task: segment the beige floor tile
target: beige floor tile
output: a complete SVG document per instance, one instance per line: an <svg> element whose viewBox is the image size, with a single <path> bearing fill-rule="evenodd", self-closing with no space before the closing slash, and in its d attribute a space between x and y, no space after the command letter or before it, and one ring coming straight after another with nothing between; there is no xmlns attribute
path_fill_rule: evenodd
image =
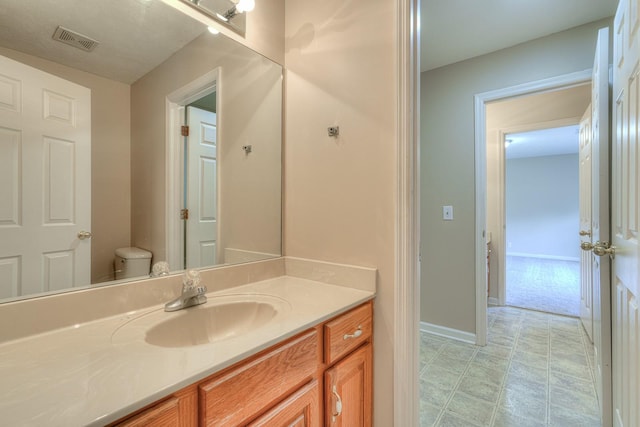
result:
<svg viewBox="0 0 640 427"><path fill-rule="evenodd" d="M512 361L507 375L525 381L529 381L541 383L546 385L547 381L548 374L546 369L542 369L530 366L516 361Z"/></svg>
<svg viewBox="0 0 640 427"><path fill-rule="evenodd" d="M488 343L508 347L513 347L515 344L515 339L516 338L503 335L492 334L490 330L488 337Z"/></svg>
<svg viewBox="0 0 640 427"><path fill-rule="evenodd" d="M434 426L442 410L440 407L437 407L425 401L421 400L420 405L420 427L430 427Z"/></svg>
<svg viewBox="0 0 640 427"><path fill-rule="evenodd" d="M452 397L445 409L446 412L451 413L459 417L479 425L485 426L489 425L496 405L490 403L467 395L459 391L458 390Z"/></svg>
<svg viewBox="0 0 640 427"><path fill-rule="evenodd" d="M495 404L498 400L500 393L501 387L494 383L488 382L473 376L464 375L457 389L457 390L475 398Z"/></svg>
<svg viewBox="0 0 640 427"><path fill-rule="evenodd" d="M469 421L461 418L453 414L445 412L437 425L439 427L482 427Z"/></svg>
<svg viewBox="0 0 640 427"><path fill-rule="evenodd" d="M560 372L550 371L549 374L549 386L554 387L559 387L570 390L577 390L582 392L586 394L591 394L595 393L593 381L588 381L581 378L572 377L571 375L567 375Z"/></svg>
<svg viewBox="0 0 640 427"><path fill-rule="evenodd" d="M512 358L513 361L519 363L539 369L543 370L547 370L549 361L547 355L543 355L524 351L519 351L517 347Z"/></svg>
<svg viewBox="0 0 640 427"><path fill-rule="evenodd" d="M547 340L539 340L533 341L519 340L515 348L516 352L526 352L533 353L545 356L549 354L549 345Z"/></svg>
<svg viewBox="0 0 640 427"><path fill-rule="evenodd" d="M493 369L502 371L506 371L510 362L510 358L496 355L490 353L479 351L474 357L472 361L473 365L478 365Z"/></svg>
<svg viewBox="0 0 640 427"><path fill-rule="evenodd" d="M523 398L546 401L548 397L548 389L547 385L542 383L524 380L511 376L507 376L504 385L504 394L512 394L522 396Z"/></svg>
<svg viewBox="0 0 640 427"><path fill-rule="evenodd" d="M421 351L420 391L421 395L421 425L477 427L539 427L543 426L582 427L600 427L592 372L593 354L590 343L578 319L508 307L490 307L488 346L478 347L440 337L433 339L421 336L421 345L428 348Z"/></svg>
<svg viewBox="0 0 640 427"><path fill-rule="evenodd" d="M495 420L493 426L496 427L546 427L546 423L542 420L538 419L530 419L517 416L501 409L499 409L496 414Z"/></svg>
<svg viewBox="0 0 640 427"><path fill-rule="evenodd" d="M598 402L595 393L585 393L576 389L569 389L552 386L549 393L549 401L551 405L555 405L559 407L566 408L571 411L594 417L598 417L599 415Z"/></svg>
<svg viewBox="0 0 640 427"><path fill-rule="evenodd" d="M550 358L550 371L556 372L568 375L582 379L586 381L591 381L592 377L591 371L587 363L576 363L572 361L564 359L559 359L552 356Z"/></svg>
<svg viewBox="0 0 640 427"><path fill-rule="evenodd" d="M453 387L448 387L440 383L429 381L423 378L420 378L419 383L419 392L421 401L431 404L437 407L444 407L453 393Z"/></svg>
<svg viewBox="0 0 640 427"><path fill-rule="evenodd" d="M599 417L596 417L581 413L575 412L575 411L552 404L550 407L550 418L549 427L601 427L602 425Z"/></svg>
<svg viewBox="0 0 640 427"><path fill-rule="evenodd" d="M469 361L465 360L455 359L451 359L444 357L437 356L430 362L431 366L435 366L454 373L458 374L462 374L468 366Z"/></svg>
<svg viewBox="0 0 640 427"><path fill-rule="evenodd" d="M447 388L453 390L459 380L461 375L450 371L445 369L440 366L429 365L421 374L421 378L423 378L426 382L440 384L443 388Z"/></svg>
<svg viewBox="0 0 640 427"><path fill-rule="evenodd" d="M472 362L466 372L466 375L469 376L475 377L481 380L497 385L501 385L503 381L506 371L499 369L495 369L495 367L489 367L485 366Z"/></svg>
<svg viewBox="0 0 640 427"><path fill-rule="evenodd" d="M546 422L546 416L547 404L546 400L541 400L535 399L530 396L519 391L504 389L501 397L498 403L498 410L505 412L511 416L523 418L540 420Z"/></svg>

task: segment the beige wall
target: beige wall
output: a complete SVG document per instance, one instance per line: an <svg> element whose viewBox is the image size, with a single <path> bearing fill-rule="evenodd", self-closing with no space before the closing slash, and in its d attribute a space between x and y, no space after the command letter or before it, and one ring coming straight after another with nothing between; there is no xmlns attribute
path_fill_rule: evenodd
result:
<svg viewBox="0 0 640 427"><path fill-rule="evenodd" d="M374 419L377 426L393 426L394 268L394 253L396 190L396 54L396 2L391 0L372 0L365 3L337 0L324 1L304 0L289 0L286 4L286 69L285 218L285 255L373 267L378 269L377 296L375 304L374 357ZM327 137L327 126L340 125L340 137Z"/></svg>
<svg viewBox="0 0 640 427"><path fill-rule="evenodd" d="M91 212L92 234L91 277L92 283L113 280L113 262L115 249L129 246L130 242L130 128L129 110L130 92L129 85L108 79L20 52L0 47L0 54L81 85L91 90L92 182L91 189L92 193Z"/></svg>
<svg viewBox="0 0 640 427"><path fill-rule="evenodd" d="M134 245L152 251L155 261L166 260L165 238L166 234L165 207L167 192L165 178L166 156L165 142L166 122L166 96L212 70L220 66L220 78L218 84L219 119L220 125L218 137L220 223L221 227L218 244L219 251L229 248L277 254L281 252L281 178L280 174L281 148L281 102L282 86L281 69L265 58L228 39L206 32L135 83L131 88L132 132L132 233ZM247 156L242 149L242 145L253 145L253 151Z"/></svg>
<svg viewBox="0 0 640 427"><path fill-rule="evenodd" d="M590 102L591 94L591 87L590 82L582 85L557 91L542 93L488 104L486 110L487 174L487 231L492 235L491 252L490 298L498 298L498 269L504 253L501 230L501 197L500 170L504 170L504 166L501 161L500 151L503 151L503 142L500 137L500 132L519 132L577 124Z"/></svg>
<svg viewBox="0 0 640 427"><path fill-rule="evenodd" d="M422 321L463 331L475 333L475 187L474 164L474 113L473 95L480 93L591 68L593 59L597 29L610 24L608 19L538 39L496 52L423 73L421 77L421 225L422 254L421 313ZM442 205L454 205L454 221L442 221Z"/></svg>
<svg viewBox="0 0 640 427"><path fill-rule="evenodd" d="M270 254L281 254L282 248L282 178L281 174L282 152L282 68L259 56L248 62L230 63L223 72L220 102L220 116L224 125L221 129L220 142L220 221L222 225L219 246L222 250L231 249ZM252 151L248 154L241 148L245 145L252 145ZM225 262L233 261L225 258Z"/></svg>

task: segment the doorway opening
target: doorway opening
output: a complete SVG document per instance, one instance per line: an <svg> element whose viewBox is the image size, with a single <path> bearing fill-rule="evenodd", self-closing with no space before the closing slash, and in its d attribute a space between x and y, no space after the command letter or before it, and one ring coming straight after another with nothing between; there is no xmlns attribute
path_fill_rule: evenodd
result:
<svg viewBox="0 0 640 427"><path fill-rule="evenodd" d="M574 112L568 114L570 102L562 96L557 100L552 100L564 91L574 92L577 97L582 93L587 106L590 98L589 90L591 77L590 69L583 71L475 95L476 207L476 344L485 345L487 341L487 301L502 305L506 305L505 270L506 260L505 205L504 201L505 175L505 151L504 146L506 135L533 130L574 125L579 122L585 109L573 107ZM492 110L499 107L502 102L510 103L502 116L493 115ZM537 112L537 117L531 117L531 112Z"/></svg>
<svg viewBox="0 0 640 427"><path fill-rule="evenodd" d="M216 237L213 244L209 244L210 239L203 243L195 239L193 243L202 254L196 261L188 261L189 252L193 253L197 250L189 250L189 234L207 236L211 234L207 228L207 233L201 233L197 230L187 230L187 223L194 224L201 221L186 221L187 209L191 209L193 213L202 213L202 205L198 199L199 190L194 187L195 194L189 197L188 180L201 181L197 176L189 177L189 152L207 157L211 157L211 147L215 150L217 135L220 131L219 123L220 75L219 69L214 69L167 96L167 128L166 133L167 167L166 188L168 189L166 218L167 228L166 238L167 260L170 266L195 267L206 265L199 262L202 256L209 260L217 256L215 240L219 239L218 224L214 220L213 232ZM183 135L182 127L188 124L188 118L193 118L197 122L191 140L199 139L206 142L205 153L193 149L189 151L187 135ZM206 160L204 167L191 168L195 174L213 174L217 176L217 160L215 156ZM204 215L205 219L210 217L217 218L217 190L205 201L206 209L212 215ZM206 114L204 119L194 112L215 110L215 115ZM217 188L217 179L210 178L205 180ZM190 207L190 199L197 201L198 208ZM215 135L211 135L212 128ZM214 265L214 261L207 265Z"/></svg>
<svg viewBox="0 0 640 427"><path fill-rule="evenodd" d="M496 305L507 305L578 317L580 304L580 243L578 232L580 226L579 201L579 123L590 103L591 89L588 81L493 100L486 105L486 137L487 203L486 210L487 248L490 255L488 265L488 303Z"/></svg>
<svg viewBox="0 0 640 427"><path fill-rule="evenodd" d="M563 315L578 317L580 312L580 243L578 235L579 223L579 124L506 134L504 141L504 154L505 185L503 192L505 211L504 284L506 305ZM567 91L558 91L558 96L568 96ZM577 99L577 108L581 107L582 99Z"/></svg>

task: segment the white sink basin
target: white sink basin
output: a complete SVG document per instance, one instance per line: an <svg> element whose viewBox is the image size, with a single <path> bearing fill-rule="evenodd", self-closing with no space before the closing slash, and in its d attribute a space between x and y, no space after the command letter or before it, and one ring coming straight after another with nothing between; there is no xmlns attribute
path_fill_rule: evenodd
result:
<svg viewBox="0 0 640 427"><path fill-rule="evenodd" d="M162 309L156 310L133 319L116 330L112 336L112 340L114 344L143 340L147 343L156 346L172 348L187 347L217 342L238 337L266 326L284 312L290 310L290 306L286 301L279 298L266 295L229 295L225 296L210 297L207 303L174 312L166 312Z"/></svg>

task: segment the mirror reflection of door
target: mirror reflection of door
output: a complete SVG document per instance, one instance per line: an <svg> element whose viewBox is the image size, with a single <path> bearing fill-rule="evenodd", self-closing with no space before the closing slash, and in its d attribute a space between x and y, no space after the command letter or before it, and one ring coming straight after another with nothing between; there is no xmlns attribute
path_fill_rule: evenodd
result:
<svg viewBox="0 0 640 427"><path fill-rule="evenodd" d="M186 121L189 131L185 139L185 208L188 214L185 220L185 268L195 268L218 264L218 252L217 248L218 234L218 175L217 132L215 106L215 99L216 91L186 107Z"/></svg>
<svg viewBox="0 0 640 427"><path fill-rule="evenodd" d="M91 91L84 87L4 57L0 57L0 178L0 299L57 290L90 283L91 246L90 241L91 212Z"/></svg>

